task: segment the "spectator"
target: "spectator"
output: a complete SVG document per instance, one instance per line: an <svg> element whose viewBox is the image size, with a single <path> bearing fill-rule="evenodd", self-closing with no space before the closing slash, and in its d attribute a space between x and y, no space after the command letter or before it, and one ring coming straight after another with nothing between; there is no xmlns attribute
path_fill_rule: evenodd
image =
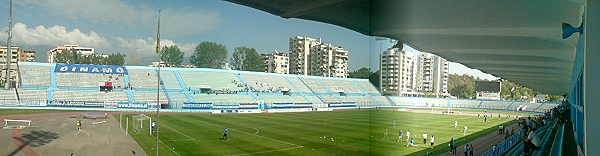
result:
<svg viewBox="0 0 600 156"><path fill-rule="evenodd" d="M470 144L470 146L468 147L470 147L469 151L469 155L472 156L473 156L473 152L474 148L472 144Z"/></svg>
<svg viewBox="0 0 600 156"><path fill-rule="evenodd" d="M464 147L463 151L465 156L468 156L468 152L470 148L469 145L470 144L466 144Z"/></svg>
<svg viewBox="0 0 600 156"><path fill-rule="evenodd" d="M528 127L529 136L521 138L525 141L524 144L524 154L529 154L533 152L530 150L540 149L539 145L540 141L539 137L535 131L534 132L532 127Z"/></svg>
<svg viewBox="0 0 600 156"><path fill-rule="evenodd" d="M450 151L451 155L453 152L454 147L453 149L454 141L452 137L449 143Z"/></svg>

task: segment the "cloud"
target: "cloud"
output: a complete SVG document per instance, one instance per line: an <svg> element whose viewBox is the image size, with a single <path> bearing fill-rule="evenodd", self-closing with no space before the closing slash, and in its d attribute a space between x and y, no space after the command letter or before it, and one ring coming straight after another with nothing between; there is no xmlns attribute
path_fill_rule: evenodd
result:
<svg viewBox="0 0 600 156"><path fill-rule="evenodd" d="M150 37L146 39L130 39L128 40L121 37L115 37L115 38L119 43L121 48L126 49L139 54L146 55L155 54L156 40L155 38ZM194 50L196 45L195 44L187 43L176 43L172 40L166 39L161 39L161 47L168 46L177 45L177 46L181 51L185 53L185 56L188 56L192 54Z"/></svg>
<svg viewBox="0 0 600 156"><path fill-rule="evenodd" d="M157 24L158 10L142 4L138 4L134 5L125 3L119 0L24 0L17 5L45 12L43 13L63 18L78 20L84 19L93 23L106 24L111 24L115 27L120 27L124 26L132 28L137 28L141 27L148 28L155 28ZM224 21L217 12L213 12L203 11L197 8L190 9L172 8L167 8L162 10L161 15L161 31L170 36L175 37L201 33L216 28Z"/></svg>
<svg viewBox="0 0 600 156"><path fill-rule="evenodd" d="M69 44L75 44L88 47L99 48L109 48L110 46L106 39L97 33L93 31L88 33L82 32L78 29L74 29L71 31L69 31L63 26L56 25L51 27L38 26L34 28L28 28L27 25L19 22L14 25L12 31L13 39L13 43L18 44L32 46L55 46ZM8 34L5 32L0 32L0 38L7 38ZM6 26L3 30L9 30Z"/></svg>

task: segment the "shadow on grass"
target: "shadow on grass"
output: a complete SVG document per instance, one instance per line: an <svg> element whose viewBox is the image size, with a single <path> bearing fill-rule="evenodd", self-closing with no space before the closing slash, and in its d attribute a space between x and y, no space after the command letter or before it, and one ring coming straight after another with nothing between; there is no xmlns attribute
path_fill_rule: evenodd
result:
<svg viewBox="0 0 600 156"><path fill-rule="evenodd" d="M515 121L511 120L491 127L486 129L467 136L463 137L464 141L460 141L458 144L458 148L464 145L480 138L487 135L493 134L498 132L498 128L497 127L501 125L510 125L515 123ZM426 149L409 154L412 155L428 155L427 153L429 152L433 153L429 155L438 155L451 151L447 143L449 142L445 142L445 143L434 146L434 149ZM481 149L484 150L489 150L487 149Z"/></svg>
<svg viewBox="0 0 600 156"><path fill-rule="evenodd" d="M7 155L16 155L22 149L27 146L34 147L39 147L47 144L51 142L59 137L58 134L52 132L46 131L32 131L28 134L22 134L21 137L14 137L12 138L23 143L24 144L20 146L15 150L9 154Z"/></svg>

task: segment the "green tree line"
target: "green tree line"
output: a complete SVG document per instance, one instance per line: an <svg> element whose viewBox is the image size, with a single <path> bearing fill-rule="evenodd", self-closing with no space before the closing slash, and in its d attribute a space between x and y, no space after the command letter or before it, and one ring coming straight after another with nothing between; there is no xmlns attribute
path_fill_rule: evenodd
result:
<svg viewBox="0 0 600 156"><path fill-rule="evenodd" d="M466 74L461 75L455 74L450 74L448 79L448 83L449 93L453 96L458 98L469 99L474 99L476 95L475 92L475 81L486 81L490 82L490 80L483 80L478 77L474 77ZM513 82L507 80L503 80L501 84L501 90L500 95L501 99L508 100L531 100L537 96L543 94L530 88L522 86ZM560 96L554 95L547 95L545 101L560 102ZM515 88L511 93L511 90L513 87Z"/></svg>
<svg viewBox="0 0 600 156"><path fill-rule="evenodd" d="M61 52L56 54L54 61L58 63L75 64L90 64L111 65L122 65L125 63L125 59L126 55L118 53L116 54L109 54L109 55L105 57L100 55L95 54L89 55L83 55L78 52L74 49L66 49Z"/></svg>

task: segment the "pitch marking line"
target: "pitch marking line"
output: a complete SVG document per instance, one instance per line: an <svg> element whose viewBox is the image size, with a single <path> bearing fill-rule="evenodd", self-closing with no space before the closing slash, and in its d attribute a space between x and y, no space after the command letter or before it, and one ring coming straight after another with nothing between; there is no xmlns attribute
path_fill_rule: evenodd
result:
<svg viewBox="0 0 600 156"><path fill-rule="evenodd" d="M170 127L165 125L163 125L163 126L176 132L187 137L188 138L192 140L197 140L183 133L181 133L181 132Z"/></svg>
<svg viewBox="0 0 600 156"><path fill-rule="evenodd" d="M273 152L288 150L299 148L301 148L304 146L299 146L295 147L287 148L272 150L257 152L242 154L238 154L232 155L230 156L235 156L250 155L259 154Z"/></svg>
<svg viewBox="0 0 600 156"><path fill-rule="evenodd" d="M258 129L254 128L252 128L256 130L256 133L254 133L255 135L259 133L260 131Z"/></svg>
<svg viewBox="0 0 600 156"><path fill-rule="evenodd" d="M176 155L180 156L182 155L178 154L175 150L174 152L174 149L170 147L165 144L160 140L158 141L165 146L170 150L176 154Z"/></svg>
<svg viewBox="0 0 600 156"><path fill-rule="evenodd" d="M229 129L234 130L245 134L254 136L270 140L283 143L286 144L299 147L303 147L303 146L292 143L279 140L263 136L262 136L255 134L250 133L239 130L238 130L231 128ZM200 120L199 121L212 125L220 127L224 127L226 126L219 125L204 121Z"/></svg>

